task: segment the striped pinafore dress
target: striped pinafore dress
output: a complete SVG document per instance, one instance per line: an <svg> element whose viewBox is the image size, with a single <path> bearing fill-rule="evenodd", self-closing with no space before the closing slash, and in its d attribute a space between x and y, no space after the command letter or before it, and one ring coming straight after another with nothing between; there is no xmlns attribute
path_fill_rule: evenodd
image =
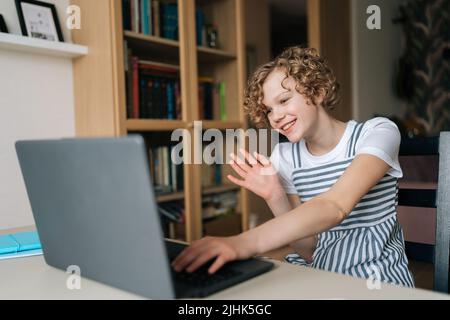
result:
<svg viewBox="0 0 450 320"><path fill-rule="evenodd" d="M405 254L403 234L397 219L396 211L398 187L397 178L385 175L360 201L345 220L339 225L318 235L317 243L312 262L308 263L296 253L286 255L285 260L292 263L363 278L369 278L404 286L413 287L414 285L412 277L408 269L408 261ZM299 142L292 145L292 152L294 167L292 178L293 183L303 203L328 190L339 178L355 157L355 146L359 138L363 124L358 122L354 127L347 149L345 160L309 168L302 169Z"/></svg>

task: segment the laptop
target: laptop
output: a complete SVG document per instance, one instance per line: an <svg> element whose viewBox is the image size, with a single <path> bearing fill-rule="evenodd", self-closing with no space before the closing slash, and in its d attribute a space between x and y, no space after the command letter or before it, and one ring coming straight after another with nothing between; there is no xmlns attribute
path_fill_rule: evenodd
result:
<svg viewBox="0 0 450 320"><path fill-rule="evenodd" d="M184 272L176 273L169 264L186 245L165 240L152 187L145 144L141 135L116 138L98 138L22 141L16 142L16 150L44 255L47 264L65 271L71 266L79 266L82 276L153 299L166 299L207 296L268 271L273 267L273 263L256 258L228 263L212 276L207 273L208 264L191 274Z"/></svg>

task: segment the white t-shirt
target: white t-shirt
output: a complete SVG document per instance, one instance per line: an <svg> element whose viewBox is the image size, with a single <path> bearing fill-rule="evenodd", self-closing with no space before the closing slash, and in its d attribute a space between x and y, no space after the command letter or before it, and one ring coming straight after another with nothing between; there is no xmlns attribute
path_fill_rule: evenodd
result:
<svg viewBox="0 0 450 320"><path fill-rule="evenodd" d="M398 159L398 154L401 137L396 124L387 118L377 117L365 122L363 126L358 140L355 147L356 152L355 156L359 154L370 154L379 158L387 163L391 167L387 174L397 178L401 178L403 174ZM357 122L353 120L347 122L347 126L343 136L336 146L326 154L318 156L314 156L309 152L303 139L301 140L299 145L301 164L301 168L305 169L344 160L348 157L347 153L351 136L354 128ZM292 148L292 143L286 142L276 145L271 155L270 159L277 171L282 185L288 194L297 194L297 191L292 181L292 174L294 167Z"/></svg>

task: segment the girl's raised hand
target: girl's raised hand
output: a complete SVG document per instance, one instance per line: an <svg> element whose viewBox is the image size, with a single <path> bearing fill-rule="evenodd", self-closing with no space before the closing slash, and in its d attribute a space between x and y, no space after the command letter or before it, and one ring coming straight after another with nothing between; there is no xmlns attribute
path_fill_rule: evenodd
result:
<svg viewBox="0 0 450 320"><path fill-rule="evenodd" d="M244 158L239 158L234 153L230 154L231 158L230 165L242 179L242 180L228 174L227 178L232 182L253 192L267 201L273 195L284 191L280 183L276 170L268 159L262 155L254 152L253 156L243 149L239 149L240 152Z"/></svg>

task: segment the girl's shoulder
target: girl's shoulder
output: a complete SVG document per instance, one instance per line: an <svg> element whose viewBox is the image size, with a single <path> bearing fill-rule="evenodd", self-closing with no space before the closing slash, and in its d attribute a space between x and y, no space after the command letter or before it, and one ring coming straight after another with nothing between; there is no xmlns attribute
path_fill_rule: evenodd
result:
<svg viewBox="0 0 450 320"><path fill-rule="evenodd" d="M385 127L389 128L389 127L394 129L398 131L398 128L396 124L391 120L385 117L375 117L373 118L368 120L362 123L362 125L363 123L362 132L376 128Z"/></svg>
<svg viewBox="0 0 450 320"><path fill-rule="evenodd" d="M373 137L374 138L378 137L382 137L389 140L393 139L399 142L400 138L400 132L395 122L385 117L376 117L366 121L362 123L360 138L357 144L360 145L369 137Z"/></svg>

